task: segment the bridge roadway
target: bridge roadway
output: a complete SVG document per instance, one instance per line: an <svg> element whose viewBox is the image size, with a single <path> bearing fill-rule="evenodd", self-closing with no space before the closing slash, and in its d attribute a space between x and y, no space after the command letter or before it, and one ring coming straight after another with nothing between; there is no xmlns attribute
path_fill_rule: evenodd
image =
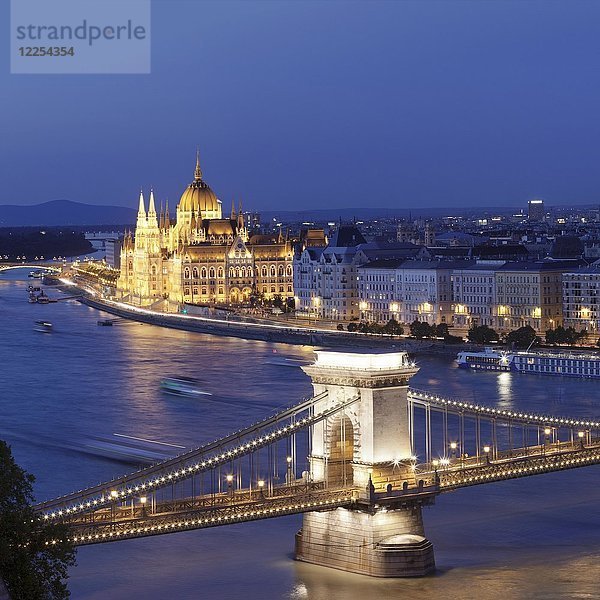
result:
<svg viewBox="0 0 600 600"><path fill-rule="evenodd" d="M464 453L435 460L418 461L416 457L392 463L370 465L370 484L363 488L352 485L343 485L331 475L352 465L364 467L350 459L328 460L325 481L297 480L289 462L287 467L290 483L281 484L275 480L259 481L259 488L247 489L230 481L227 491L216 490L198 495L175 495L176 483L191 480L199 473L221 474L220 468L243 456L249 456L272 447L278 441L293 438L296 433L345 410L358 400L358 396L340 399L315 411L314 404L326 395L309 398L262 421L197 449L127 476L36 505L35 510L46 520L57 520L67 523L77 546L147 536L350 506L368 511L381 506L398 507L431 503L437 494L475 485L600 464L600 422L513 412L456 401L418 390L410 390L410 403L450 414L473 417L478 421L486 419L498 425L531 427L537 435L536 444L523 441L522 447L512 447L512 437L507 448L500 448L497 438L493 437L494 443L469 457ZM561 432L569 434L570 440L560 440ZM444 434L444 445L449 441L447 430ZM166 492L170 487L171 499Z"/></svg>
<svg viewBox="0 0 600 600"><path fill-rule="evenodd" d="M596 440L589 446L583 447L579 444L562 443L516 450L489 461L485 458L455 459L447 466L414 465L414 483L407 482L406 473L381 479L374 478L372 490L364 490L354 486L327 486L327 482L305 482L300 480L274 487L269 491L262 489L229 491L161 502L155 506L142 504L134 499L128 502L115 500L112 505L87 514L74 515L66 519L76 545L86 545L225 525L314 511L330 510L340 507L368 510L373 504L395 508L413 503L430 504L438 494L475 485L592 465L600 463L600 440Z"/></svg>
<svg viewBox="0 0 600 600"><path fill-rule="evenodd" d="M62 271L62 266L60 267L56 266L56 263L51 263L42 262L38 263L31 264L23 263L0 263L0 272L7 270L27 268L36 270L40 270L44 269L53 271L59 273Z"/></svg>

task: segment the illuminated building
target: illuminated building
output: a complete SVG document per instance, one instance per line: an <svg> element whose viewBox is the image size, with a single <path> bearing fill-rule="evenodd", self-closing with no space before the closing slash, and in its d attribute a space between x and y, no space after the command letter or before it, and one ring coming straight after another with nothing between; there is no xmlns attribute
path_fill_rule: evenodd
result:
<svg viewBox="0 0 600 600"><path fill-rule="evenodd" d="M135 234L126 234L121 253L121 273L118 284L118 292L123 301L141 305L151 305L163 300L168 303L220 304L245 302L255 293L269 300L278 295L284 299L293 296L292 243L281 235L250 235L240 207L237 212L232 204L229 218L223 218L221 201L205 181L197 157L194 180L184 191L177 206L175 222L171 222L168 205L157 214L153 190L150 194L148 210L141 192Z"/></svg>
<svg viewBox="0 0 600 600"><path fill-rule="evenodd" d="M544 200L539 199L535 199L528 201L528 218L530 221L541 222L545 220Z"/></svg>
<svg viewBox="0 0 600 600"><path fill-rule="evenodd" d="M586 330L595 334L599 332L600 318L600 266L595 264L589 267L573 270L563 273L562 286L563 315L565 327L572 327L579 331Z"/></svg>

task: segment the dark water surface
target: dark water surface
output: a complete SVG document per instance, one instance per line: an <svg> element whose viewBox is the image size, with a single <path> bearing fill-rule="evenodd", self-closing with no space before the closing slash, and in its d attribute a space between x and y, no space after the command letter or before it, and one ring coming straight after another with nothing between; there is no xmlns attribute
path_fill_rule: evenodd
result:
<svg viewBox="0 0 600 600"><path fill-rule="evenodd" d="M591 467L463 490L441 496L435 506L424 511L427 534L434 544L439 571L435 576L418 580L377 580L298 563L292 560L294 535L301 525L300 516L82 548L78 552L78 566L72 570L70 584L73 598L96 600L142 598L298 599L443 598L600 598L600 467ZM37 476L36 495L43 500L127 472L127 466L65 449L69 440L122 433L191 447L259 419L311 392L309 380L300 370L270 364L274 356L310 359L310 348L207 336L127 322L99 328L95 321L105 315L71 300L49 305L29 305L26 298L27 271L12 271L0 275L0 436L9 442L19 463ZM600 382L513 374L473 373L456 369L449 358L422 358L413 385L499 407L600 418ZM213 397L200 401L166 398L158 390L159 379L169 375L186 375L202 378ZM33 331L33 324L38 318L52 321L55 331L49 335ZM49 295L59 297L61 292L50 288Z"/></svg>

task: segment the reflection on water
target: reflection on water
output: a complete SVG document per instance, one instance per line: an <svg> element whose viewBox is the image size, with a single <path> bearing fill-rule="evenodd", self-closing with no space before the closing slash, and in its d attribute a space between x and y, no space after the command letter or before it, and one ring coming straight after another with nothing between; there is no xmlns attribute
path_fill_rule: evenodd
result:
<svg viewBox="0 0 600 600"><path fill-rule="evenodd" d="M497 389L498 406L505 410L512 409L513 405L513 395L512 386L514 374L507 372L502 372L497 375L498 384Z"/></svg>
<svg viewBox="0 0 600 600"><path fill-rule="evenodd" d="M126 322L98 328L99 312L70 300L50 305L29 305L26 300L26 271L0 275L0 314L3 342L0 346L0 435L12 444L17 461L37 475L36 492L40 500L121 474L127 468L109 460L81 455L60 445L77 436L125 434L192 447L258 419L310 393L310 383L300 369L280 366L275 358L311 359L312 349L306 348L208 336ZM70 586L75 600L147 598L295 599L434 598L513 598L597 597L600 518L600 468L589 468L478 487L441 496L435 506L423 512L427 534L434 543L439 574L422 580L380 581L291 561L295 533L301 525L300 516L84 548L78 552L79 567L73 569ZM599 416L598 382L503 373L475 373L457 368L448 357L419 358L420 372L414 377L413 386L500 407L578 416ZM179 375L199 378L213 396L204 400L164 396L159 389L160 378ZM32 331L35 319L53 321L55 332L45 335Z"/></svg>

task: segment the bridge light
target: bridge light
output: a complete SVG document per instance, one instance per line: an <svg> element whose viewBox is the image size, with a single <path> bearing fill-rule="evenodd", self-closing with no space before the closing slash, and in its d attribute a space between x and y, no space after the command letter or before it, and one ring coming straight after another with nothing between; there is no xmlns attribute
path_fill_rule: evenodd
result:
<svg viewBox="0 0 600 600"><path fill-rule="evenodd" d="M286 460L289 466L289 463L290 465L292 461L292 457L291 456L287 456Z"/></svg>
<svg viewBox="0 0 600 600"><path fill-rule="evenodd" d="M547 436L549 436L551 433L551 429L548 427L547 426L544 430L544 434Z"/></svg>
<svg viewBox="0 0 600 600"><path fill-rule="evenodd" d="M264 489L265 481L261 479L262 480L258 480L258 487L262 489L263 487Z"/></svg>
<svg viewBox="0 0 600 600"><path fill-rule="evenodd" d="M579 439L583 439L584 435L585 435L583 431L579 431L577 435L578 435Z"/></svg>
<svg viewBox="0 0 600 600"><path fill-rule="evenodd" d="M457 444L456 442L452 442L450 443L450 447L452 450L456 450L457 448Z"/></svg>
<svg viewBox="0 0 600 600"><path fill-rule="evenodd" d="M487 445L483 447L484 452L487 454L489 454L490 450L490 446Z"/></svg>
<svg viewBox="0 0 600 600"><path fill-rule="evenodd" d="M110 493L111 498L115 498L118 497L118 492L115 490L111 490Z"/></svg>
<svg viewBox="0 0 600 600"><path fill-rule="evenodd" d="M141 498L140 496L140 502L143 506L144 505L147 503L147 498L146 496L142 496Z"/></svg>
<svg viewBox="0 0 600 600"><path fill-rule="evenodd" d="M228 474L226 477L226 479L227 483L231 484L233 481L233 476L232 474Z"/></svg>

